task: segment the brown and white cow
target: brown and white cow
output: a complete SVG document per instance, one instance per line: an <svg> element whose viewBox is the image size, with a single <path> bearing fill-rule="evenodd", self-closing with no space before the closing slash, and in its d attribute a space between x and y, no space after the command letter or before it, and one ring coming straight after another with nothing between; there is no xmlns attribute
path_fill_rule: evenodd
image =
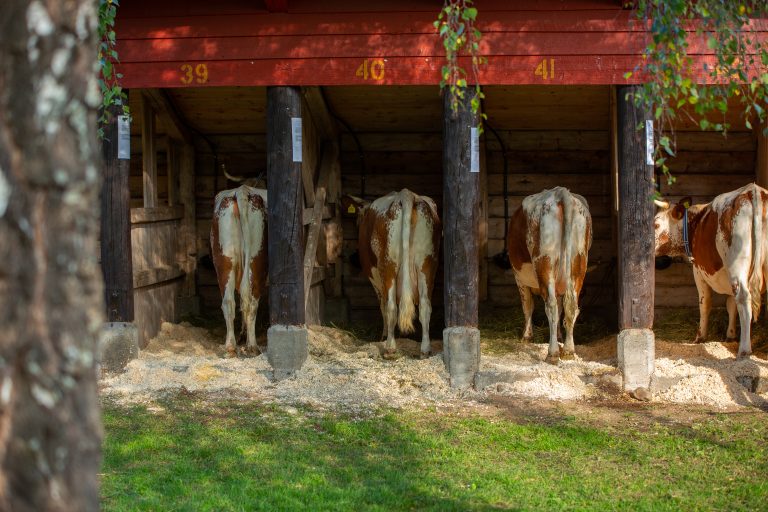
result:
<svg viewBox="0 0 768 512"><path fill-rule="evenodd" d="M386 337L385 350L390 354L396 350L394 333L396 321L401 332L406 334L414 331L413 319L416 305L419 309L419 317L422 328L421 355L426 356L430 351L429 326L431 311L431 298L438 261L441 226L435 203L428 197L418 195L404 188L399 192L392 192L370 203L346 195L341 202L348 212L357 214L359 229L358 250L363 271L373 285L379 299Z"/></svg>
<svg viewBox="0 0 768 512"><path fill-rule="evenodd" d="M571 359L574 353L573 329L578 313L578 298L585 278L588 254L592 241L592 221L587 202L583 197L560 186L526 197L511 218L508 231L507 248L517 285L520 293L525 319L523 339L529 342L532 338L532 316L534 305L532 292L543 297L550 330L550 339L547 362L556 364L560 357L557 338L560 298L564 306L564 322L565 334L563 359Z"/></svg>
<svg viewBox="0 0 768 512"><path fill-rule="evenodd" d="M751 354L750 326L757 318L761 302L761 296L765 289L765 277L768 273L766 253L768 246L764 241L768 224L768 191L754 184L750 184L736 190L717 196L711 203L692 205L690 198L685 198L672 208L667 202L656 201L661 210L655 215L655 256L686 256L684 230L687 219L688 244L695 282L699 294L700 325L694 342L703 342L707 336L712 291L729 296L726 302L729 318L726 339L736 341L735 313L738 309L741 330L738 356L742 358Z"/></svg>
<svg viewBox="0 0 768 512"><path fill-rule="evenodd" d="M260 298L265 290L267 278L267 190L243 185L235 189L226 190L217 194L216 198L210 238L212 254L222 298L222 307L227 330L225 347L230 355L236 354L236 342L234 332L234 318L236 313L235 292L239 292L241 310L247 333L246 351L254 353L257 349L255 334L255 320Z"/></svg>

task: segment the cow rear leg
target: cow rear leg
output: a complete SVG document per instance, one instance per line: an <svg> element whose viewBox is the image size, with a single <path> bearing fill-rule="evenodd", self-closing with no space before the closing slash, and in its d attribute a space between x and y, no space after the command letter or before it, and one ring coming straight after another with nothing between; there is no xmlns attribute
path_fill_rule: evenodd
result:
<svg viewBox="0 0 768 512"><path fill-rule="evenodd" d="M533 338L532 319L534 307L534 303L531 288L523 285L518 285L524 316L524 321L525 323L522 338L522 342L532 342Z"/></svg>
<svg viewBox="0 0 768 512"><path fill-rule="evenodd" d="M386 311L385 316L385 323L387 331L387 335L384 347L385 349L385 356L393 356L396 351L396 344L394 335L397 318L396 288L393 281L393 283L389 283L389 286L386 291L387 302L385 307Z"/></svg>
<svg viewBox="0 0 768 512"><path fill-rule="evenodd" d="M578 292L570 285L566 290L563 301L564 305L564 316L563 325L565 332L564 346L562 356L563 359L572 359L575 354L575 350L573 334L576 319L579 313L578 302Z"/></svg>
<svg viewBox="0 0 768 512"><path fill-rule="evenodd" d="M699 277L697 272L694 272L694 275L698 293L700 314L700 324L693 343L701 343L705 342L708 334L708 320L711 307L711 288Z"/></svg>
<svg viewBox="0 0 768 512"><path fill-rule="evenodd" d="M247 334L247 342L245 352L251 355L255 355L259 352L256 341L255 330L255 325L259 302L259 298L251 297L246 301L241 297L243 319L246 324Z"/></svg>
<svg viewBox="0 0 768 512"><path fill-rule="evenodd" d="M740 323L740 340L738 354L737 358L744 358L751 355L751 328L752 314L751 295L748 287L746 281L740 282L735 279L732 283L732 288L739 315Z"/></svg>
<svg viewBox="0 0 768 512"><path fill-rule="evenodd" d="M559 347L557 337L557 328L559 320L558 302L554 283L550 283L546 289L544 300L545 304L545 309L549 325L550 339L549 343L548 354L545 361L552 364L557 364L559 360Z"/></svg>
<svg viewBox="0 0 768 512"><path fill-rule="evenodd" d="M733 296L728 296L726 300L726 306L728 314L728 324L726 334L726 342L734 342L738 341L736 330L737 307L736 302Z"/></svg>
<svg viewBox="0 0 768 512"><path fill-rule="evenodd" d="M222 299L222 309L225 320L226 328L226 333L225 348L229 356L236 355L236 341L234 333L234 320L236 312L235 295L235 274L233 269L228 277L227 283L225 287Z"/></svg>
<svg viewBox="0 0 768 512"><path fill-rule="evenodd" d="M422 340L420 350L420 357L425 358L430 355L431 344L429 334L430 319L432 310L430 296L425 274L419 271L418 278L419 304L419 317L422 330Z"/></svg>

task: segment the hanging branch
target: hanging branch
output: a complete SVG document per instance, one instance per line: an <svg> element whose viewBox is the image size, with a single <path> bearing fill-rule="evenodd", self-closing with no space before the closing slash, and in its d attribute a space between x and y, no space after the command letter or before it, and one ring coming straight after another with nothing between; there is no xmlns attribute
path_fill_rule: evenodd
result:
<svg viewBox="0 0 768 512"><path fill-rule="evenodd" d="M98 33L99 37L98 58L100 71L99 82L102 98L102 103L98 120L98 132L100 139L104 136L103 127L108 121L108 110L111 105L122 105L123 115L130 115L127 97L120 86L119 81L123 75L115 71L115 64L119 62L118 54L115 48L116 35L114 30L114 26L119 0L99 0Z"/></svg>
<svg viewBox="0 0 768 512"><path fill-rule="evenodd" d="M442 8L434 25L443 41L446 57L446 64L442 66L440 86L441 90L447 89L451 99L450 103L453 111L457 111L460 100L464 99L467 87L467 73L459 64L459 56L464 55L471 57L471 77L474 84L475 93L471 101L472 112L476 114L480 111L480 105L484 95L480 87L479 74L479 67L487 62L486 58L479 56L479 44L483 34L475 26L478 10L472 6L472 0L445 0ZM486 118L485 114L481 114L482 118Z"/></svg>
<svg viewBox="0 0 768 512"><path fill-rule="evenodd" d="M649 40L643 52L642 61L633 71L625 74L626 79L639 72L644 81L634 100L653 111L658 133L655 160L671 185L676 179L670 174L667 159L676 155L675 121L682 115L699 125L700 129L727 133L730 126L726 119L730 101L736 100L743 109L744 124L750 130L755 119L762 123L766 120L765 103L768 91L768 49L757 33L755 18L766 16L766 0L739 1L717 0L641 0L637 3L636 18L649 28ZM713 54L714 64L698 68L690 55L691 39L706 46ZM702 85L702 73L712 85Z"/></svg>

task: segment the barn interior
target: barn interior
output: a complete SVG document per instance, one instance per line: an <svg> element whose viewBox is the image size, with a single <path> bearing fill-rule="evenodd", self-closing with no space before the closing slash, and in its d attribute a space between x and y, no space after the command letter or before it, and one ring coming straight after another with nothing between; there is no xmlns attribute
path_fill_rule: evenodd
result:
<svg viewBox="0 0 768 512"><path fill-rule="evenodd" d="M133 270L150 274L141 282L134 281L138 324L142 325L142 310L146 310L146 337L159 327L156 319L177 320L186 312L198 310L214 318L220 318L220 296L214 270L207 260L214 196L220 191L237 185L222 173L248 178L266 174L266 87L193 87L131 91L131 206L138 212L146 203L144 168L155 166L158 202L169 207L167 214L147 219L132 213ZM593 220L593 244L589 254L589 270L580 301L582 322L598 320L609 326L616 322L615 138L611 86L486 86L483 109L488 117L481 143L481 252L480 289L481 309L499 317L519 308L519 297L512 273L498 265L504 246L506 202L509 217L528 194L560 185L587 198ZM442 212L442 103L437 86L333 86L318 90L340 133L340 192L372 199L402 187L432 197ZM660 192L671 201L689 195L698 203L755 180L756 136L732 115L729 136L703 132L685 117L677 126L677 154L669 163L677 181L670 185L660 179ZM353 264L358 232L353 218L344 214L342 262L313 280L313 293L326 312L323 319L338 324L379 327L382 323L374 290ZM696 291L688 264L679 260L666 269L656 271L656 309L697 306ZM184 155L176 141L181 137L194 149L192 196L185 199L181 180ZM443 269L440 265L433 296L432 337L439 337L442 326ZM308 107L304 125L305 149L312 130L321 131L319 115ZM198 302L181 308L174 299L184 287L192 287ZM184 243L184 216L193 215L193 243ZM179 260L195 260L191 282ZM261 330L265 329L266 304L262 305ZM544 318L540 301L536 312Z"/></svg>

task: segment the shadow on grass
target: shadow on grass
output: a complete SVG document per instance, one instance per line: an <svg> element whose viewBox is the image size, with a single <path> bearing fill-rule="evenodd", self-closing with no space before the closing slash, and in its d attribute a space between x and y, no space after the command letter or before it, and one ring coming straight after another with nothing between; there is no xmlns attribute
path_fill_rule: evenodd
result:
<svg viewBox="0 0 768 512"><path fill-rule="evenodd" d="M451 496L447 484L430 472L452 462L450 457L441 460L435 455L446 451L443 443L410 429L392 415L385 415L374 420L334 419L321 415L287 414L278 408L233 402L213 406L191 399L176 397L163 402L164 411L154 414L141 406L126 412L107 404L105 418L107 436L103 482L103 510L358 510L367 509L498 510L497 506Z"/></svg>
<svg viewBox="0 0 768 512"><path fill-rule="evenodd" d="M416 413L385 412L364 418L305 410L285 411L276 407L250 402L212 402L201 396L181 394L160 402L160 406L125 408L106 403L105 421L107 433L103 479L103 510L606 510L663 510L745 508L759 505L768 489L761 474L767 463L763 444L766 433L764 422L744 422L745 433L734 441L712 442L743 423L727 422L701 428L664 428L649 420L644 430L619 422L588 424L565 409L529 409L516 418L470 416L423 411Z"/></svg>

